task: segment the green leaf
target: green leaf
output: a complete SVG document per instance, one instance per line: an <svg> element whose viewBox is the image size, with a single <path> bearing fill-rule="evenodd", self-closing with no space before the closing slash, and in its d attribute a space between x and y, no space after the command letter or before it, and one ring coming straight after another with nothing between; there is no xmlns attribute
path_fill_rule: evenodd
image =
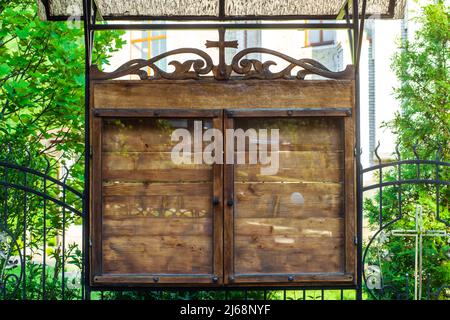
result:
<svg viewBox="0 0 450 320"><path fill-rule="evenodd" d="M10 74L11 70L11 69L8 64L2 63L4 64L0 64L0 78L4 78L3 77Z"/></svg>

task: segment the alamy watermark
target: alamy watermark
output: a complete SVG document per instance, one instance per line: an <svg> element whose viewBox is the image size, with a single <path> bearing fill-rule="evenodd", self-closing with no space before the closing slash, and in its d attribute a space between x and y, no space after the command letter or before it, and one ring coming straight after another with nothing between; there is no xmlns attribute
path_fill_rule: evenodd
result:
<svg viewBox="0 0 450 320"><path fill-rule="evenodd" d="M174 146L171 153L171 158L174 163L179 165L184 164L241 164L260 165L260 171L261 175L274 175L278 173L279 167L279 129L270 129L270 134L268 129L248 129L245 131L242 129L226 129L225 136L220 129L212 128L203 131L202 121L194 121L194 128L193 137L189 130L185 129L177 129L172 132L171 140L179 143ZM224 136L226 142L224 147ZM205 142L209 144L204 147Z"/></svg>
<svg viewBox="0 0 450 320"><path fill-rule="evenodd" d="M78 4L72 4L68 6L67 5L66 11L67 17L68 15L67 24L69 29L80 29L82 25L81 22L82 17L83 13L82 7Z"/></svg>

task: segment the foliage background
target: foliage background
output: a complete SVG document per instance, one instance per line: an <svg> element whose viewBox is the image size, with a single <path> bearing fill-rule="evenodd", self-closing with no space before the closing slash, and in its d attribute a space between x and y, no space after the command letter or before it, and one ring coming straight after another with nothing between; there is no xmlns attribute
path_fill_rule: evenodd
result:
<svg viewBox="0 0 450 320"><path fill-rule="evenodd" d="M40 21L37 15L37 6L35 0L9 0L0 2L0 159L7 159L49 174L58 179L67 179L68 184L79 190L83 190L84 115L84 35L82 27L83 23L49 22ZM0 204L8 207L8 211L1 215L13 236L18 240L17 246L22 249L26 244L27 276L25 280L27 288L27 299L37 299L43 297L42 285L45 278L46 298L60 298L64 294L67 299L79 296L79 287L73 283L72 290L68 284L65 290L61 290L62 275L62 269L79 268L80 249L68 243L63 251L61 245L61 230L81 221L79 217L68 212L62 217L61 208L49 202L46 222L43 218L43 200L29 195L25 202L23 192L11 189L2 188L0 192ZM92 61L100 65L107 64L111 54L121 48L124 43L121 38L122 32L107 32L97 33ZM46 223L48 267L44 272L41 264L36 262L43 257L43 245L44 223ZM7 180L24 182L25 175L9 170ZM49 183L47 192L57 199L61 199L61 189ZM27 184L38 190L42 188L42 180L28 177ZM81 211L81 202L74 197L66 200ZM4 271L5 256L0 261L0 281ZM27 223L27 235L23 236L21 226ZM66 170L61 170L65 165L71 171L69 176ZM6 172L1 171L0 176L5 177ZM26 217L24 213L25 207L28 211ZM62 267L62 261L67 265Z"/></svg>
<svg viewBox="0 0 450 320"><path fill-rule="evenodd" d="M426 5L417 22L421 25L413 41L405 41L398 52L394 57L392 66L401 84L395 90L396 97L401 103L400 111L396 114L394 120L383 125L390 128L397 136L399 145L397 158L406 159L441 159L448 162L450 151L450 18L450 9L444 0L437 3ZM399 217L401 204L402 219L390 226L382 236L384 241L379 242L380 236L376 239L374 248L369 251L369 264L381 265L385 285L392 286L385 294L385 298L413 298L415 245L414 238L396 237L388 236L389 230L395 229L406 230L415 230L414 218L416 206L423 206L424 229L449 230L450 224L449 205L450 191L448 186L441 186L439 190L440 195L439 208L441 221L437 221L437 190L435 185L407 185L392 187L384 188L382 196L383 208L380 213L380 193L365 202L365 214L372 232L379 229L381 219L383 225ZM450 242L445 238L425 238L423 250L425 294L428 285L432 291L450 284ZM384 181L394 181L400 179L434 179L438 177L444 181L450 181L450 169L442 167L438 174L434 165L404 165L400 173L397 167L381 173ZM441 295L450 296L448 290ZM409 280L409 289L404 287Z"/></svg>

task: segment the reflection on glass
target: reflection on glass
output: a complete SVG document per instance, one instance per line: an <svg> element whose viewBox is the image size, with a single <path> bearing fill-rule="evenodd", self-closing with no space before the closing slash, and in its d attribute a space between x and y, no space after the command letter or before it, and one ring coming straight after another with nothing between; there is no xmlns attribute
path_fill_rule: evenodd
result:
<svg viewBox="0 0 450 320"><path fill-rule="evenodd" d="M344 236L343 204L344 150L342 119L313 118L269 119L237 119L234 127L244 129L279 129L279 171L274 175L260 175L260 165L236 165L234 173L235 181L234 185L236 204L234 212L235 252L235 273L240 274L256 274L279 273L286 274L336 272L343 270Z"/></svg>
<svg viewBox="0 0 450 320"><path fill-rule="evenodd" d="M104 273L114 274L212 274L212 237L213 231L212 198L212 167L204 164L174 164L171 158L172 148L179 142L170 140L174 129L186 129L193 134L195 120L189 119L124 118L105 120L102 129L102 142L103 218L103 240L102 244ZM212 126L211 121L199 119L204 127Z"/></svg>

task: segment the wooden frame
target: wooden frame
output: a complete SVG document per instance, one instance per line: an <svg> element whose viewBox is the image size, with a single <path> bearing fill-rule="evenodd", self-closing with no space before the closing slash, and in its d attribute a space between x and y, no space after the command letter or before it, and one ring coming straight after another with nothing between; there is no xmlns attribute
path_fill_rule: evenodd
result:
<svg viewBox="0 0 450 320"><path fill-rule="evenodd" d="M354 106L354 80L241 80L217 81L210 79L201 80L168 80L146 81L122 80L98 81L92 81L91 89L92 95L92 103L95 110L104 109L144 109L163 110L170 109L187 110L206 109L210 110L235 109L265 109L326 108L347 109Z"/></svg>
<svg viewBox="0 0 450 320"><path fill-rule="evenodd" d="M101 209L101 157L95 152L101 147L101 119L117 117L129 118L144 117L169 118L213 118L214 126L225 129L232 128L234 119L243 118L273 118L329 117L342 119L344 124L345 162L345 272L333 274L310 273L304 274L276 274L242 275L233 273L233 249L231 245L233 237L233 219L230 219L233 208L233 165L214 165L214 194L221 200L215 210L215 251L220 257L215 256L214 274L197 277L170 276L166 275L155 280L155 275L130 275L116 276L102 274L99 247L101 240L101 218L96 214L91 215L91 286L104 287L117 285L169 287L192 286L208 287L212 286L243 287L247 286L288 287L327 285L325 286L355 286L357 279L356 234L355 153L354 82L350 80L272 81L267 80L253 81L220 81L211 80L193 81L189 80L183 81L160 80L156 81L94 81L91 85L91 98L92 128L91 141L93 149L91 204L93 213Z"/></svg>
<svg viewBox="0 0 450 320"><path fill-rule="evenodd" d="M356 283L356 234L355 191L354 128L354 121L351 116L353 108L341 109L326 108L306 109L277 109L250 109L224 110L224 130L234 128L234 120L240 118L295 118L325 116L343 120L344 134L344 192L345 256L345 269L342 273L326 274L322 273L282 274L237 274L234 270L235 259L234 248L234 214L235 207L234 202L234 165L224 165L224 198L227 205L224 210L224 265L225 285L263 285L267 286L283 284L287 286L306 286L319 284L328 286L339 285L352 285Z"/></svg>
<svg viewBox="0 0 450 320"><path fill-rule="evenodd" d="M90 278L92 286L119 285L123 284L132 285L153 285L158 286L200 284L204 286L214 286L223 284L223 217L222 178L223 170L221 164L213 164L212 198L213 204L213 249L212 266L213 272L208 274L108 274L103 272L102 251L102 209L103 198L102 193L102 121L106 118L138 118L179 119L208 118L212 120L214 128L222 130L221 112L217 110L157 110L141 109L131 110L109 109L101 109L92 111L93 115L92 119L92 145L93 149L92 156L92 197L91 234L91 273Z"/></svg>

